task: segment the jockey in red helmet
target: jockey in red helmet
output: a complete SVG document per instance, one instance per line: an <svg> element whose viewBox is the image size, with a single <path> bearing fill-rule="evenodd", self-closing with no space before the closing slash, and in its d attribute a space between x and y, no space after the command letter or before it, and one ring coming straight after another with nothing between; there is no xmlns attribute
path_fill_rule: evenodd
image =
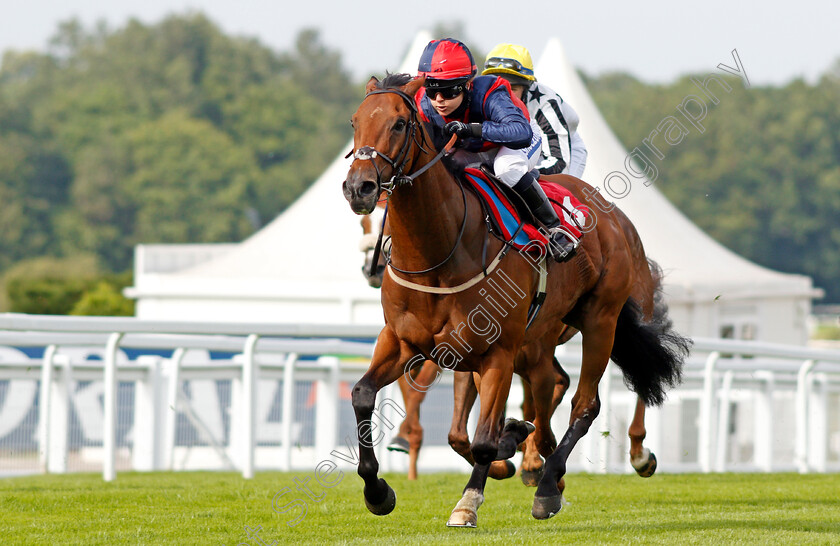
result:
<svg viewBox="0 0 840 546"><path fill-rule="evenodd" d="M426 77L424 86L418 90L415 98L421 117L428 127L437 148L441 149L452 134L458 134L466 151L479 153L479 159L493 164L495 174L502 182L511 187L521 196L539 222L547 229L552 257L559 262L567 261L576 252L577 244L560 228L561 222L532 172L540 161L541 133L537 124L529 119L528 111L522 101L512 95L509 83L498 76L476 76L477 68L471 53L464 43L451 38L431 41L422 53L418 68L418 75Z"/></svg>

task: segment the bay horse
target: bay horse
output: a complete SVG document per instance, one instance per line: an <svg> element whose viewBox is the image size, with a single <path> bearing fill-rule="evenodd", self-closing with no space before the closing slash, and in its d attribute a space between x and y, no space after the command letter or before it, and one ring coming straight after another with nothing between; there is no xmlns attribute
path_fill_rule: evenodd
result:
<svg viewBox="0 0 840 546"><path fill-rule="evenodd" d="M424 430L420 421L420 407L429 389L435 385L442 370L435 362L428 360L421 365L414 367L397 380L405 406L406 415L388 446L388 450L408 453L409 458L407 476L409 480L416 480L418 476L417 462L423 441ZM371 287L380 289L387 264L387 256L390 252L390 234L384 213L386 197L381 196L372 214L363 216L360 223L363 231L359 246L365 257L362 269L363 275ZM470 372L455 372L453 393L454 397L453 417L448 438L449 445L470 464L474 464L471 452L467 424L470 412L479 394ZM523 455L521 478L525 485L536 486L542 471L542 462L535 444L526 440L522 447ZM559 405L569 386L570 377L555 359L556 381L552 412ZM517 468L509 461L493 461L488 477L499 480L510 478L515 474ZM523 385L523 415L526 421L533 420L533 405L529 386L526 381ZM561 335L561 343L575 335L577 331L570 328ZM377 243L381 247L380 252L376 252Z"/></svg>
<svg viewBox="0 0 840 546"><path fill-rule="evenodd" d="M418 478L418 461L424 435L424 429L420 420L420 408L430 387L435 384L441 368L429 359L423 365L412 369L410 373L401 375L397 381L404 401L405 416L388 446L388 450L403 452L409 456L407 478L412 481ZM364 256L362 272L370 287L380 288L387 264L387 256L390 252L390 233L384 212L388 194L382 194L373 213L362 217L360 224L363 232L359 247ZM474 464L469 448L469 436L466 428L469 414L478 394L470 372L454 372L454 400L453 417L448 438L449 445L470 464ZM536 487L542 474L543 462L530 435L521 446L523 454L520 477L524 485ZM635 441L630 452L631 463L641 477L651 477L656 471L656 459L653 453L645 453L639 441ZM570 377L555 359L554 364L557 371L554 398L552 404L554 410L562 400L570 384ZM507 479L515 474L515 466L509 461L494 461L490 466L489 477L498 480ZM644 433L644 404L638 400L628 434L632 439ZM523 418L527 421L533 420L534 411L530 385L525 381L523 385ZM571 327L561 333L558 345L562 344L578 333ZM380 253L375 252L377 244L381 246ZM563 479L559 487L563 492Z"/></svg>
<svg viewBox="0 0 840 546"><path fill-rule="evenodd" d="M409 373L401 375L397 381L404 401L405 417L388 446L388 450L403 452L409 456L407 478L412 481L418 479L418 458L424 435L424 430L420 420L420 408L430 387L436 383L438 374L443 370L432 361L426 360L423 365L413 368ZM385 205L388 195L383 192L373 213L363 216L360 223L363 233L359 247L364 256L362 272L370 287L380 288L387 264L387 256L390 252L390 233L385 215ZM454 372L454 400L453 417L448 438L449 445L470 464L474 464L470 450L467 421L478 394L471 372ZM526 486L536 487L542 474L543 462L530 434L521 446L523 455L521 466L520 478ZM641 477L650 477L656 472L656 459L654 454L644 452L640 441L636 441L630 453L631 463ZM552 414L562 400L570 385L570 377L555 358L554 365L557 371L555 391L552 403ZM515 474L515 466L509 461L494 461L490 466L489 477L498 480L510 478ZM638 400L628 435L634 439L644 432L644 404ZM527 422L534 419L534 411L530 385L523 381L523 417ZM578 333L571 327L561 333L558 345L562 344ZM559 485L561 495L564 487L562 478ZM377 244L381 246L379 254L375 251Z"/></svg>
<svg viewBox="0 0 840 546"><path fill-rule="evenodd" d="M358 473L363 480L366 507L375 515L389 514L396 505L396 493L378 474L379 467L371 441L376 393L402 375L409 364L419 359L433 360L445 368L473 372L478 381L480 412L470 451L476 465L446 525L475 527L491 462L510 458L530 433L546 464L535 493L532 514L537 520L552 517L563 507L560 486L571 450L584 435L599 412L598 384L611 357L643 405L659 405L664 401L666 388L677 384L690 342L672 330L665 305L658 296L662 272L647 258L635 227L617 207L605 207L594 199L597 192L581 180L562 175L555 178L589 208L593 220L575 257L564 264L542 262L547 271L546 297L539 314L528 328L528 305L520 303L538 290L541 274L527 255L510 251L503 241L487 237L480 203L450 173L429 146L430 136L419 120L413 97L425 81L403 73L368 81L365 97L351 119L354 130L353 160L341 190L355 214L370 214L382 190L389 192L389 224L392 244L391 259L381 289L385 326L379 334L369 368L351 391L359 445ZM569 425L558 446L549 424L554 388L553 351L566 323L582 333L582 356L580 380L573 398ZM530 384L534 408L534 422L501 421L514 372ZM650 453L642 449L643 429L634 438L631 426L631 441L643 456ZM489 289L504 280L508 290L494 298Z"/></svg>

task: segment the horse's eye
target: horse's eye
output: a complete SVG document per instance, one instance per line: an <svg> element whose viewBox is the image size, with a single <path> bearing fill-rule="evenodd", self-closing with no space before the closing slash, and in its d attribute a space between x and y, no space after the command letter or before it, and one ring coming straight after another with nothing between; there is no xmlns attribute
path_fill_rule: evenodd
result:
<svg viewBox="0 0 840 546"><path fill-rule="evenodd" d="M351 128L355 129L355 127L354 123L352 119L351 120L350 118L349 123L351 127Z"/></svg>
<svg viewBox="0 0 840 546"><path fill-rule="evenodd" d="M406 126L406 122L402 119L398 119L396 123L394 125L394 130L400 132L404 130Z"/></svg>

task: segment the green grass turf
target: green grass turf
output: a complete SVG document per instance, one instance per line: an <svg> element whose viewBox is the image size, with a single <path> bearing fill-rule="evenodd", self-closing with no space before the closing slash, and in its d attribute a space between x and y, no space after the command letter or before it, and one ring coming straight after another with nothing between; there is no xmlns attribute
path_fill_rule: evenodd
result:
<svg viewBox="0 0 840 546"><path fill-rule="evenodd" d="M410 483L403 475L385 475L398 494L395 512L385 517L372 516L363 505L361 479L347 471L335 488L323 490L310 473L260 473L251 481L231 473L120 473L114 483L104 483L99 475L51 475L0 479L0 545L33 544L216 544L393 544L597 544L601 543L648 544L840 544L840 475L756 474L659 474L647 480L633 475L567 475L566 497L571 503L549 521L536 521L529 515L534 489L524 487L518 479L488 483L485 503L479 511L478 529L448 529L444 525L468 478L461 474L427 474ZM320 502L308 501L308 514L293 527L286 524L298 511L280 514L271 509L274 495L287 486L292 491L277 501L278 507L306 495L296 490L294 479L306 480L314 493L323 496ZM261 526L260 541L246 536L245 527Z"/></svg>

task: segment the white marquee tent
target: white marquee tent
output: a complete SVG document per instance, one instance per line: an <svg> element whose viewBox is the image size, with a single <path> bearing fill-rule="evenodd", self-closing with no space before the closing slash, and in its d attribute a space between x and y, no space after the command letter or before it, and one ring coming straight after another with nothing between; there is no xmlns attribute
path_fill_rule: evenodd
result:
<svg viewBox="0 0 840 546"><path fill-rule="evenodd" d="M378 291L368 287L360 272L363 257L357 246L361 235L359 220L350 210L339 188L350 164L342 154L292 206L266 227L241 243L221 245L141 245L136 252L135 285L126 292L137 300L137 314L140 318L342 323L382 323ZM807 276L783 274L753 264L715 242L686 218L643 178L630 176L625 163L628 154L610 130L557 40L550 41L535 67L539 79L560 92L581 116L580 131L590 151L584 178L593 185L604 188L610 174L619 170L631 184L622 199L611 199L635 222L649 255L666 271L665 290L677 329L694 336L750 338L804 345L811 300L818 293ZM421 32L411 46L400 71L414 73L421 50L431 37Z"/></svg>

